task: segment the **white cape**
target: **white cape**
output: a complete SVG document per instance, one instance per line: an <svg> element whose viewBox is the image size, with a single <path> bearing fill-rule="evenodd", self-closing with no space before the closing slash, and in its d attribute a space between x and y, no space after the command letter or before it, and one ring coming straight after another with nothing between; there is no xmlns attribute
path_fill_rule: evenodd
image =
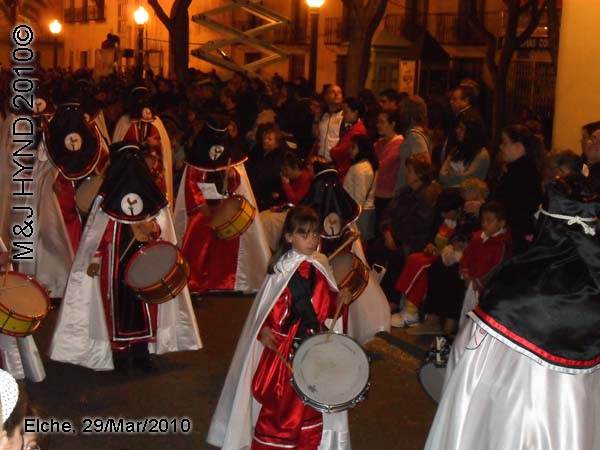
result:
<svg viewBox="0 0 600 450"><path fill-rule="evenodd" d="M0 351L2 359L2 367L12 375L16 379L22 379L26 378L34 382L40 382L44 380L46 376L45 370L38 350L32 335L24 337L16 337L0 334ZM1 238L0 241L0 252L6 252L6 248ZM12 266L8 269L12 270Z"/></svg>
<svg viewBox="0 0 600 450"><path fill-rule="evenodd" d="M248 293L258 291L267 272L267 268L271 253L263 227L257 210L254 220L245 232L241 235L238 255L234 290ZM174 214L174 221L177 239L182 243L187 227L187 216L185 186L186 175L189 165L185 166L178 192ZM251 205L257 208L256 201L243 163L231 166L240 174L240 184L234 193L244 196Z"/></svg>
<svg viewBox="0 0 600 450"><path fill-rule="evenodd" d="M50 359L84 366L96 370L113 370L112 352L102 302L100 286L100 277L91 277L87 275L87 269L101 240L110 219L99 207L103 197L98 196L91 210L70 275L65 295L62 301L58 319L50 348ZM187 350L199 350L202 346L188 288L186 286L176 298L158 306L158 315L156 343L148 345L150 352L158 354ZM165 207L160 211L157 220L161 228L161 239L176 245L175 235L169 208Z"/></svg>
<svg viewBox="0 0 600 450"><path fill-rule="evenodd" d="M32 259L20 259L20 270L32 276L49 291L51 297L62 297L64 293L74 257L74 252L67 228L62 213L59 202L54 190L54 184L59 172L49 158L43 141L39 146L36 154L33 171L33 196L26 197L26 205L34 209L34 233L31 239L33 243L33 250Z"/></svg>
<svg viewBox="0 0 600 450"><path fill-rule="evenodd" d="M594 450L600 448L600 370L587 374L570 374L548 369L497 339L470 319L457 335L450 355L443 394L426 443L425 450Z"/></svg>
<svg viewBox="0 0 600 450"><path fill-rule="evenodd" d="M348 334L362 344L366 343L372 339L378 332L384 331L389 332L391 325L391 318L389 306L387 298L375 276L371 270L369 270L369 280L367 286L361 295L350 305L348 319ZM359 239L352 244L352 252L368 267L361 240Z"/></svg>
<svg viewBox="0 0 600 450"><path fill-rule="evenodd" d="M308 260L325 276L332 290L338 290L327 261L323 255L317 253L312 256L307 256L291 251L283 256L276 265L274 273L266 278L258 294L248 315L234 354L217 407L210 425L207 442L226 450L248 450L252 444L254 427L260 411L261 405L254 398L251 391L251 385L254 374L262 353L263 347L257 339L258 333L273 306L287 285L291 277L302 261ZM350 436L348 428L347 411L323 415L323 434L319 450L350 450Z"/></svg>
<svg viewBox="0 0 600 450"><path fill-rule="evenodd" d="M96 126L103 140L105 145L110 146L111 142L110 136L106 124L104 113L101 108L96 115L92 118L90 123L95 126Z"/></svg>
<svg viewBox="0 0 600 450"><path fill-rule="evenodd" d="M155 119L151 122L157 129L161 138L163 164L165 172L165 181L167 189L167 197L171 210L173 210L174 202L173 171L172 150L169 136L162 122L158 116L155 116ZM131 124L130 116L126 114L120 118L115 127L112 142L114 143L122 141L126 134Z"/></svg>

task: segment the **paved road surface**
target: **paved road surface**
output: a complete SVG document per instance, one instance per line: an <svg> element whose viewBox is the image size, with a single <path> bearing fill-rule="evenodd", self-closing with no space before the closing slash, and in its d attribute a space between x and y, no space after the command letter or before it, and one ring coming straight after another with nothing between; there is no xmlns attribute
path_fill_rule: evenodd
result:
<svg viewBox="0 0 600 450"><path fill-rule="evenodd" d="M211 296L195 301L195 310L205 347L201 351L172 354L160 357L160 371L154 374L136 373L130 376L108 372L97 372L70 365L46 361L47 378L44 382L27 386L33 398L49 416L62 420L69 419L80 429L83 417L115 417L138 418L157 416L190 418L194 429L188 434L159 436L143 434L133 435L53 435L44 450L182 450L213 449L204 440L237 339L252 299L248 297ZM387 340L379 337L366 346L371 358L371 387L368 399L349 412L353 450L417 450L422 449L436 406L420 388L415 375L420 361L410 353L418 356L427 343L408 338L402 331L394 331L395 340L387 335ZM41 350L45 355L57 315L55 309L35 336ZM399 346L390 344L388 340L395 341Z"/></svg>

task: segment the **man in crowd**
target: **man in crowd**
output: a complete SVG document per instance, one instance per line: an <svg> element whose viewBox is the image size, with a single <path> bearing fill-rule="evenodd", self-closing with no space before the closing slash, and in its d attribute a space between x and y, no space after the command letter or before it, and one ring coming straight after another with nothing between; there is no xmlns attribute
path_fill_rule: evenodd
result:
<svg viewBox="0 0 600 450"><path fill-rule="evenodd" d="M342 89L339 85L332 84L327 87L324 93L324 98L327 109L321 117L318 126L318 156L324 157L327 161L331 161L330 150L338 143L341 124L343 119L342 107L343 99Z"/></svg>

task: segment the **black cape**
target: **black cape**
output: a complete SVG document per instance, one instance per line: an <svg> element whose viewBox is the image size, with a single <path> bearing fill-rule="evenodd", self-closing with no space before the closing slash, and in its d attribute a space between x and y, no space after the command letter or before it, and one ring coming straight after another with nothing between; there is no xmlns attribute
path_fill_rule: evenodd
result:
<svg viewBox="0 0 600 450"><path fill-rule="evenodd" d="M532 246L524 253L516 256L506 262L489 282L472 317L489 328L507 343L540 363L556 370L568 372L590 371L600 366L600 228L597 222L587 222L595 231L596 235L588 234L580 224L540 214L537 236ZM593 194L588 182L580 175L566 181L556 181L549 185L543 207L548 213L587 218L597 218L600 213L600 200Z"/></svg>

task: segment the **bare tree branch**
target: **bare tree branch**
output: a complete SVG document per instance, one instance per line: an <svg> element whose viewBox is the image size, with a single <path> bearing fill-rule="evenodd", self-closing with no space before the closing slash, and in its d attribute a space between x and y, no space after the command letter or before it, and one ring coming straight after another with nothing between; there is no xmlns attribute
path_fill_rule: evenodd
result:
<svg viewBox="0 0 600 450"><path fill-rule="evenodd" d="M508 19L505 32L505 45L511 45L515 37L516 37L520 14L520 9L518 0L510 0L508 7Z"/></svg>
<svg viewBox="0 0 600 450"><path fill-rule="evenodd" d="M369 1L366 7L367 11L367 28L369 33L373 34L381 21L385 12L387 6L388 0L369 0Z"/></svg>
<svg viewBox="0 0 600 450"><path fill-rule="evenodd" d="M467 22L470 28L486 42L486 64L491 74L494 79L498 71L498 67L495 60L496 48L496 36L488 30L487 30L478 14L474 3L469 3L467 11Z"/></svg>
<svg viewBox="0 0 600 450"><path fill-rule="evenodd" d="M158 1L159 0L148 0L148 4L151 6L161 22L165 25L168 29L171 23L171 18L169 18Z"/></svg>
<svg viewBox="0 0 600 450"><path fill-rule="evenodd" d="M531 18L529 23L525 30L516 38L516 48L519 48L531 35L535 30L539 24L542 14L548 3L548 0L545 0L543 4L539 7L532 6Z"/></svg>

